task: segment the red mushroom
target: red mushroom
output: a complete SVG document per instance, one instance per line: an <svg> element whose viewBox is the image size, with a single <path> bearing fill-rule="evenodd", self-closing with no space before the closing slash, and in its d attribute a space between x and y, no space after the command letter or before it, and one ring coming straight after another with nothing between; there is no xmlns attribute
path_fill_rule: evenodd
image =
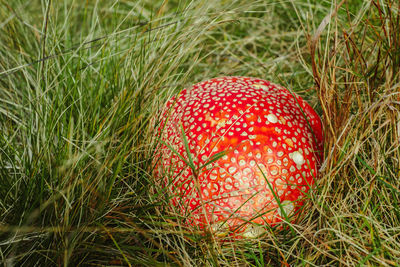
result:
<svg viewBox="0 0 400 267"><path fill-rule="evenodd" d="M319 117L313 109L300 97L281 86L260 79L244 77L221 77L199 83L183 91L167 103L161 122L161 161L156 172L170 178L164 182L173 196L171 202L174 207L187 218L187 224L198 226L202 229L207 226L218 233L232 233L237 236L252 237L261 233L265 224L273 225L285 218L291 218L302 205L305 194L314 183L322 154L322 125Z"/></svg>

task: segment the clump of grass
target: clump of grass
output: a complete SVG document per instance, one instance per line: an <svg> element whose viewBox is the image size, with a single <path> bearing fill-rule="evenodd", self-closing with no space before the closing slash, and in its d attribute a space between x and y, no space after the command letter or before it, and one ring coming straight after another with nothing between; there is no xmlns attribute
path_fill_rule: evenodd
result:
<svg viewBox="0 0 400 267"><path fill-rule="evenodd" d="M222 265L392 265L399 261L399 152L399 5L392 1L345 1L339 9L337 2L280 1L272 3L261 1L224 1L217 3L202 0L187 2L138 1L134 2L87 1L83 4L73 1L45 1L29 4L24 1L0 1L0 222L0 260L7 265L110 265L175 266ZM311 193L306 212L287 232L270 229L260 238L222 244L180 224L178 215L168 209L168 198L153 177L155 141L152 125L166 99L188 85L221 75L256 76L282 84L303 95L322 115L325 128L325 158L317 188ZM326 24L319 26L327 14Z"/></svg>
<svg viewBox="0 0 400 267"><path fill-rule="evenodd" d="M326 19L331 22L326 26L331 33L318 39L322 26L310 40L311 60L315 86L322 108L325 131L325 161L322 168L321 190L317 196L315 206L319 217L316 222L314 236L321 251L315 253L315 257L330 259L345 265L395 265L399 260L400 255L399 224L399 209L400 191L399 187L400 117L399 107L400 85L399 58L400 27L399 3L394 1L369 1L363 4L357 13L352 13L348 2L342 1L342 8L338 11L344 13L341 20L335 14L335 9Z"/></svg>

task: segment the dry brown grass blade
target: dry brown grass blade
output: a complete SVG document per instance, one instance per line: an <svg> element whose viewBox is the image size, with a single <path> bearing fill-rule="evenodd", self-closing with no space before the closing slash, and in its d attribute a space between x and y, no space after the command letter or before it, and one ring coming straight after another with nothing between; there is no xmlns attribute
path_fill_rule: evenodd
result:
<svg viewBox="0 0 400 267"><path fill-rule="evenodd" d="M326 131L330 132L329 136L335 137L335 123L331 121L332 116L330 112L330 107L326 105L326 101L323 100L327 98L328 90L325 90L324 85L321 84L323 77L321 77L321 72L318 70L321 68L318 64L316 58L317 48L318 42L322 33L326 27L336 15L341 6L345 3L345 0L342 0L322 21L309 42L311 57L311 63L314 79L323 111L324 115L324 119L326 120L325 127ZM334 67L332 70L335 71Z"/></svg>
<svg viewBox="0 0 400 267"><path fill-rule="evenodd" d="M342 0L335 8L330 14L326 15L315 32L311 39L310 44L311 56L313 73L315 78L317 78L316 81L317 85L319 85L319 75L316 64L315 59L315 54L317 43L322 33L326 27L330 22L332 18L336 16L339 9L345 2L347 0Z"/></svg>

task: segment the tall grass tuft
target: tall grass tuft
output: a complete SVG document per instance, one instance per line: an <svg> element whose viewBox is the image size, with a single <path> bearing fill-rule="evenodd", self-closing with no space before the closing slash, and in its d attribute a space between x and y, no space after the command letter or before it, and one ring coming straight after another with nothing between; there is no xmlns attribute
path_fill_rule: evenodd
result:
<svg viewBox="0 0 400 267"><path fill-rule="evenodd" d="M325 19L327 23L322 25L309 40L311 55L311 62L316 91L321 105L325 130L325 161L322 168L321 189L316 199L315 208L317 217L313 237L319 244L321 251L315 253L316 257L330 259L344 265L396 265L400 258L400 241L398 237L400 227L399 214L400 189L399 185L400 165L399 159L400 125L400 26L399 1L367 1L353 14L349 1L341 1ZM328 34L318 37L325 26ZM339 20L338 12L343 14ZM341 10L336 11L341 4Z"/></svg>

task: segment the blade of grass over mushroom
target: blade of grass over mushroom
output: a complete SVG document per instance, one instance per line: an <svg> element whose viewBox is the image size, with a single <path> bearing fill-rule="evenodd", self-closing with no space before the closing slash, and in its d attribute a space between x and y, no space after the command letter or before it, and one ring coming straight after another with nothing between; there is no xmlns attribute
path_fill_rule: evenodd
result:
<svg viewBox="0 0 400 267"><path fill-rule="evenodd" d="M206 162L197 169L196 172L198 173L204 168L208 166L222 158L223 156L227 154L227 151L221 151L214 154L206 160Z"/></svg>
<svg viewBox="0 0 400 267"><path fill-rule="evenodd" d="M227 224L229 220L235 216L246 203L247 203L258 194L259 194L259 192L255 192L246 199L243 203L230 213L230 214L219 226L219 228L223 227ZM248 223L251 222L242 217L241 219L243 222L243 224L235 226L236 228L232 230L234 231L236 231L238 230ZM210 200L209 203L211 203L215 201L216 200ZM203 207L197 207L200 209ZM206 201L204 204L207 203ZM221 198L222 200L222 197Z"/></svg>
<svg viewBox="0 0 400 267"><path fill-rule="evenodd" d="M195 177L197 179L198 174L197 169L194 163L192 156L192 154L189 147L188 140L186 136L186 134L182 124L180 124L181 135L183 140L183 142L185 149L186 154L188 158L188 165L191 169L192 170Z"/></svg>
<svg viewBox="0 0 400 267"><path fill-rule="evenodd" d="M267 184L269 189L272 193L275 200L278 206L278 208L281 212L281 214L283 214L285 221L285 225L286 223L289 227L293 235L294 234L295 234L292 224L291 224L288 216L286 213L285 209L284 209L279 197L278 196L275 191L274 188L263 171L260 167L258 163L257 166Z"/></svg>
<svg viewBox="0 0 400 267"><path fill-rule="evenodd" d="M192 161L191 163L190 159L185 159L185 157L181 155L177 150L170 145L163 141L164 140L159 139L158 141L162 144L166 146L169 149L183 161L186 165L192 169L192 166L194 169L194 164L190 164L194 162Z"/></svg>

